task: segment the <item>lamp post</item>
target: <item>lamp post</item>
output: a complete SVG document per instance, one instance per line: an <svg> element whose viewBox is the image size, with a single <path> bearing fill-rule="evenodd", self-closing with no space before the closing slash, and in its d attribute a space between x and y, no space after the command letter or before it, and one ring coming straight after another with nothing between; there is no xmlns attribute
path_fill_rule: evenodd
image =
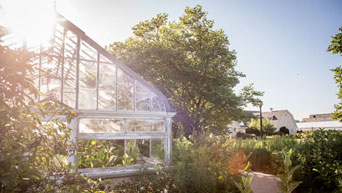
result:
<svg viewBox="0 0 342 193"><path fill-rule="evenodd" d="M262 139L263 135L262 122L262 103L260 100L259 104L260 112L259 110L260 114L260 136Z"/></svg>

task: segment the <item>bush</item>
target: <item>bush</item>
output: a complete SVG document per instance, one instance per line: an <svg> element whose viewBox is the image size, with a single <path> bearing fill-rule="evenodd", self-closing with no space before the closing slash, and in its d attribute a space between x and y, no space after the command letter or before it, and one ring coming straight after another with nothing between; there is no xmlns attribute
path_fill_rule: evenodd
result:
<svg viewBox="0 0 342 193"><path fill-rule="evenodd" d="M234 149L240 149L244 150L245 154L249 155L249 159L251 166L252 171L266 172L265 173L277 174L279 171L279 167L280 169L282 164L280 161L281 157L276 154L284 149L289 150L290 148L294 148L298 145L298 140L291 137L275 137L268 139L262 140L258 139L246 140L240 141L242 140L236 140L233 144Z"/></svg>
<svg viewBox="0 0 342 193"><path fill-rule="evenodd" d="M253 134L257 136L260 136L260 131L258 129L254 128L246 128L246 134Z"/></svg>
<svg viewBox="0 0 342 193"><path fill-rule="evenodd" d="M228 173L229 163L237 151L232 145L232 142L226 137L216 137L204 134L197 137L196 139L190 136L190 140L184 138L174 139L173 157L173 161L171 169L167 171L162 169L158 171L156 175L143 175L135 179L135 182L125 182L115 187L115 192L182 192L200 193L213 192L219 193L222 192L239 192L235 182L241 183L241 179L239 175L233 175Z"/></svg>
<svg viewBox="0 0 342 193"><path fill-rule="evenodd" d="M237 132L236 137L239 138L246 139L247 137L245 133Z"/></svg>
<svg viewBox="0 0 342 193"><path fill-rule="evenodd" d="M301 165L301 168L297 179L303 181L303 184L299 186L299 192L340 192L342 188L342 133L337 131L330 131L320 129L322 130L313 131L311 135L304 136L301 145L297 147L296 155L298 164Z"/></svg>
<svg viewBox="0 0 342 193"><path fill-rule="evenodd" d="M262 127L263 133L265 133L267 135L272 135L274 133L275 129L272 123L267 119L263 118L262 121ZM253 130L257 130L259 133L261 129L260 126L260 119L256 119L252 118L249 123L248 121L247 123L248 127L252 129L253 132L256 132Z"/></svg>
<svg viewBox="0 0 342 193"><path fill-rule="evenodd" d="M238 176L229 175L228 170L229 162L237 151L238 150L232 147L232 142L226 137L216 137L212 135L201 135L196 139L192 139L193 143L184 138L174 140L174 144L173 165L175 170L173 175L175 176L175 182L182 192L236 192L237 188L234 183L239 180Z"/></svg>

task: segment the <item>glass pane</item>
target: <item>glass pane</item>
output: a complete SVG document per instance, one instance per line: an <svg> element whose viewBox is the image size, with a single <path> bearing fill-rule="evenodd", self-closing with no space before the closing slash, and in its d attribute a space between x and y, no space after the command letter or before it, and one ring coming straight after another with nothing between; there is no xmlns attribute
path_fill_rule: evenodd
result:
<svg viewBox="0 0 342 193"><path fill-rule="evenodd" d="M75 108L76 96L76 89L71 87L64 87L63 92L63 102L66 106L67 105L72 108Z"/></svg>
<svg viewBox="0 0 342 193"><path fill-rule="evenodd" d="M116 72L116 66L113 64L109 64L101 63L100 66L100 74L99 87L106 90L115 90Z"/></svg>
<svg viewBox="0 0 342 193"><path fill-rule="evenodd" d="M164 131L164 120L127 120L127 131L130 132L136 132L136 131L140 132L144 131L143 132L163 131Z"/></svg>
<svg viewBox="0 0 342 193"><path fill-rule="evenodd" d="M157 96L153 94L152 97L152 111L166 111L165 105L164 104L160 98L160 97Z"/></svg>
<svg viewBox="0 0 342 193"><path fill-rule="evenodd" d="M64 58L69 58L76 59L77 55L77 36L73 33L71 31L67 31L65 39Z"/></svg>
<svg viewBox="0 0 342 193"><path fill-rule="evenodd" d="M136 93L136 110L139 111L150 111L150 94L142 94Z"/></svg>
<svg viewBox="0 0 342 193"><path fill-rule="evenodd" d="M122 70L118 69L117 74L117 91L118 93L117 94L118 110L133 110L133 105L132 101L133 97L133 80L126 74L125 74Z"/></svg>
<svg viewBox="0 0 342 193"><path fill-rule="evenodd" d="M40 70L39 69L39 56L36 57L32 58L33 62L32 60L32 67L33 71L31 72L27 72L31 75L28 76L32 77L33 82L36 89L37 88L38 90L40 82L38 81L40 80L39 77ZM28 92L27 94L28 94L34 99L36 99L32 93Z"/></svg>
<svg viewBox="0 0 342 193"><path fill-rule="evenodd" d="M79 85L80 89L79 90L79 106L78 104L79 109L96 109L97 105L97 93L96 88L97 80L96 82L97 72L97 63L95 62L84 61L80 61L80 65L79 76L80 76Z"/></svg>
<svg viewBox="0 0 342 193"><path fill-rule="evenodd" d="M164 143L164 139L151 139L151 156L156 159L159 160L164 160L165 158L164 147L165 149Z"/></svg>
<svg viewBox="0 0 342 193"><path fill-rule="evenodd" d="M94 48L84 41L81 42L80 59L83 60L97 61L97 50L95 49Z"/></svg>
<svg viewBox="0 0 342 193"><path fill-rule="evenodd" d="M79 86L80 84L80 88L96 88L97 67L97 63L95 62L84 61L80 61L80 68L79 72L80 80Z"/></svg>
<svg viewBox="0 0 342 193"><path fill-rule="evenodd" d="M99 90L98 107L99 109L103 109L114 110L115 108L115 90L105 90L101 89Z"/></svg>
<svg viewBox="0 0 342 193"><path fill-rule="evenodd" d="M79 109L96 109L96 104L97 94L96 89L84 89L80 88L79 91L79 106L78 104Z"/></svg>
<svg viewBox="0 0 342 193"><path fill-rule="evenodd" d="M124 140L78 140L78 168L101 168L108 167L123 166L124 162Z"/></svg>
<svg viewBox="0 0 342 193"><path fill-rule="evenodd" d="M148 88L147 88L139 82L137 80L136 85L136 92L139 93L145 93L146 94L150 92Z"/></svg>
<svg viewBox="0 0 342 193"><path fill-rule="evenodd" d="M126 165L142 164L148 162L150 153L150 140L148 139L140 139L136 140L126 140Z"/></svg>
<svg viewBox="0 0 342 193"><path fill-rule="evenodd" d="M41 69L42 67L41 78L41 91L46 94L44 95L46 96L42 96L43 99L48 97L52 97L58 100L60 100L61 86L61 64L58 62L56 57L44 57L42 58L42 62Z"/></svg>
<svg viewBox="0 0 342 193"><path fill-rule="evenodd" d="M58 24L57 24L54 33L55 31L54 35L51 50L50 48L49 53L55 56L59 56L62 52L63 42L64 31L64 27Z"/></svg>
<svg viewBox="0 0 342 193"><path fill-rule="evenodd" d="M58 32L63 33L64 27L58 23L57 22L55 28L56 32Z"/></svg>
<svg viewBox="0 0 342 193"><path fill-rule="evenodd" d="M138 82L136 82L136 98L135 96L136 110L139 111L150 111L150 93L149 89L148 89L144 86Z"/></svg>
<svg viewBox="0 0 342 193"><path fill-rule="evenodd" d="M63 103L73 108L75 108L76 94L76 59L66 58L65 57L64 64L64 77L63 99Z"/></svg>
<svg viewBox="0 0 342 193"><path fill-rule="evenodd" d="M121 133L125 131L124 126L124 120L118 119L93 119L81 118L79 124L79 132L82 133Z"/></svg>
<svg viewBox="0 0 342 193"><path fill-rule="evenodd" d="M99 98L98 105L99 109L115 109L115 95L116 75L116 66L113 64L100 63L100 70L99 91Z"/></svg>
<svg viewBox="0 0 342 193"><path fill-rule="evenodd" d="M132 102L132 94L133 96L132 89L132 84L128 84L124 85L123 84L119 84L117 85L118 93L117 99L118 101L118 110L131 110L133 109Z"/></svg>

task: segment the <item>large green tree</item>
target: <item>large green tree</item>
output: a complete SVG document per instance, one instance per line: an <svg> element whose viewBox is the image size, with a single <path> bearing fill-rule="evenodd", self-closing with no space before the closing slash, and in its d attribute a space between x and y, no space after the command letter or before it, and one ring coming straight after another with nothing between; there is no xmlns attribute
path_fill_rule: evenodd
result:
<svg viewBox="0 0 342 193"><path fill-rule="evenodd" d="M342 67L340 66L339 66L331 70L334 72L334 78L338 86L339 90L338 97L340 100L340 102L339 103L335 105L335 111L332 117L334 119L342 121ZM341 31L334 36L332 36L332 39L331 43L328 47L328 51L332 52L334 54L338 54L342 56L342 26L341 28L340 26L339 31Z"/></svg>
<svg viewBox="0 0 342 193"><path fill-rule="evenodd" d="M262 93L254 91L251 85L244 88L241 93L237 94L233 89L239 82L239 78L244 76L244 74L235 70L236 62L235 52L229 49L229 41L223 30L219 29L214 29L214 21L207 19L207 13L203 11L201 6L198 5L193 8L186 7L185 14L180 17L178 21L168 21L168 14L160 14L150 20L147 20L136 25L132 28L134 36L123 42L116 42L107 47L110 52L139 74L145 79L153 84L166 95L177 114L175 118L176 125L183 128L187 136L195 131L198 133L204 130L209 130L218 133L222 132L228 123L233 120L238 120L243 116L243 112L242 108L249 102L255 102L254 96Z"/></svg>

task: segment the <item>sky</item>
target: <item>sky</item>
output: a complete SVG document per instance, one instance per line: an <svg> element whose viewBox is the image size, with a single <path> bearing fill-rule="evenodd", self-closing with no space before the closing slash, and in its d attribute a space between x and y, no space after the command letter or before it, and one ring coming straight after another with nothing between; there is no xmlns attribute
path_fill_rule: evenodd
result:
<svg viewBox="0 0 342 193"><path fill-rule="evenodd" d="M102 46L106 46L115 41L124 41L132 35L132 27L139 22L150 19L160 13L168 13L170 20L177 20L184 12L186 6L202 5L204 10L208 13L208 18L215 21L215 28L224 30L230 42L230 49L235 50L237 58L237 70L244 73L246 77L240 79L240 83L236 88L237 93L244 86L253 83L256 90L263 91L265 95L261 98L264 104L263 111L288 109L293 115L295 119L300 120L312 114L329 113L334 111L334 104L338 103L337 95L338 89L333 78L333 73L329 70L342 64L342 56L334 55L326 51L332 36L338 33L338 29L342 24L342 0L336 0L224 0L202 0L198 1L192 0L176 0L170 1L156 0L56 0L56 10L83 30L90 37ZM257 110L257 107L247 106L246 110ZM6 10L5 3L1 6Z"/></svg>

